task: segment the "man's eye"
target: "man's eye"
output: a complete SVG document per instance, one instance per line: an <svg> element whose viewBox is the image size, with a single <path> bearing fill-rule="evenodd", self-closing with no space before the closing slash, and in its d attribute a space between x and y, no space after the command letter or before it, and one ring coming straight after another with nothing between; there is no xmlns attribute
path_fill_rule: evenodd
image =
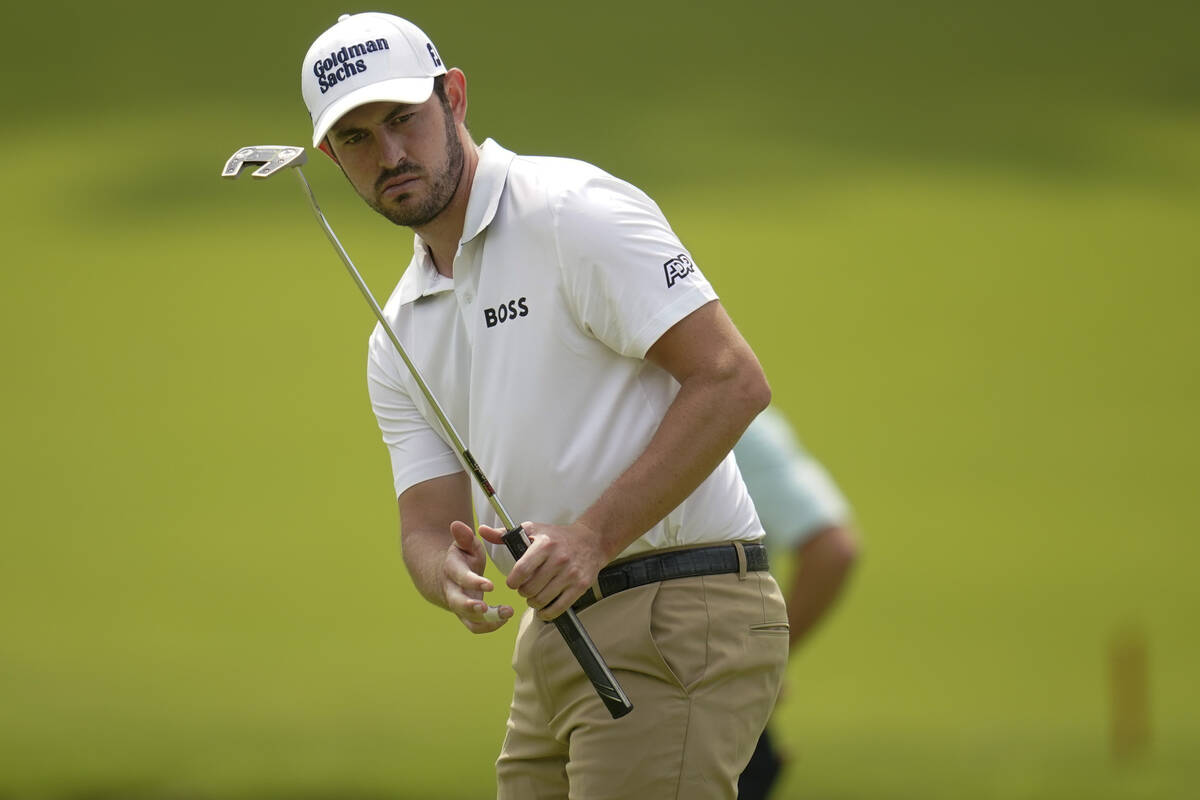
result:
<svg viewBox="0 0 1200 800"><path fill-rule="evenodd" d="M343 145L351 145L356 144L363 140L364 136L360 133L356 133L351 135L343 140Z"/></svg>
<svg viewBox="0 0 1200 800"><path fill-rule="evenodd" d="M413 113L409 113L397 116L392 119L392 123L396 125L404 124L409 121L415 116L415 112Z"/></svg>

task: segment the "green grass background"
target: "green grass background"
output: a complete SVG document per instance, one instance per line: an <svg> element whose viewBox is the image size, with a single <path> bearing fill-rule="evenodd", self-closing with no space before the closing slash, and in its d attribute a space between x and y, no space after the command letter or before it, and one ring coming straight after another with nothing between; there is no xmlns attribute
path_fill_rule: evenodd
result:
<svg viewBox="0 0 1200 800"><path fill-rule="evenodd" d="M413 18L469 76L471 130L521 152L581 156L639 184L657 198L765 364L777 399L856 504L866 555L846 603L792 664L777 728L794 756L780 798L1177 798L1195 794L1200 726L1196 505L1200 243L1200 13L1193 2L1057 2L567 3L414 3L384 8ZM0 322L4 374L0 584L0 798L486 798L510 689L511 630L477 638L415 595L399 558L389 467L365 396L363 347L372 322L291 181L224 183L218 167L239 145L305 142L309 124L298 94L298 61L312 38L348 8L342 4L214 1L181 12L145 2L29 5L10 14L0 152L4 259ZM1109 757L1106 646L1127 625L1148 636L1153 740L1145 758L1122 765ZM364 210L332 166L317 158L307 172L332 222L378 295L386 295L408 261L412 239Z"/></svg>

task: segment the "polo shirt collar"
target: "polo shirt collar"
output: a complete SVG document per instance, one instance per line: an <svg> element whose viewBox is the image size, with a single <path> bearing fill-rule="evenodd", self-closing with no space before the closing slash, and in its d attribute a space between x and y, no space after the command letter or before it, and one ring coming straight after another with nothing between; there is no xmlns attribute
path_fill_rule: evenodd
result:
<svg viewBox="0 0 1200 800"><path fill-rule="evenodd" d="M478 148L478 160L468 200L460 246L474 239L492 222L498 208L514 153L502 147L489 137ZM400 302L404 305L422 297L454 289L453 279L442 275L437 271L427 247L419 235L414 235L414 258L401 280L398 289Z"/></svg>
<svg viewBox="0 0 1200 800"><path fill-rule="evenodd" d="M465 217L463 234L459 244L465 244L474 238L488 226L495 216L506 181L508 172L515 154L505 149L489 137L478 149L479 159L477 164Z"/></svg>
<svg viewBox="0 0 1200 800"><path fill-rule="evenodd" d="M413 259L401 278L397 288L397 296L400 304L409 304L423 297L454 289L453 278L444 276L438 272L427 247L419 236L414 235L413 245L414 253Z"/></svg>

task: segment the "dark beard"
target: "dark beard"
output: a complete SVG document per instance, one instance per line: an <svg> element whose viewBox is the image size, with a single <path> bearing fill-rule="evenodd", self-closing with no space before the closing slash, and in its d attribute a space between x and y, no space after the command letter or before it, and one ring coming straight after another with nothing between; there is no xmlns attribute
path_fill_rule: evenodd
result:
<svg viewBox="0 0 1200 800"><path fill-rule="evenodd" d="M465 159L462 145L457 135L453 117L448 104L442 103L443 108L448 159L445 169L434 177L428 194L424 200L414 207L406 209L382 205L377 197L367 200L371 207L394 224L412 228L418 228L432 221L442 213L452 200L461 181ZM377 187L392 178L419 171L419 165L406 164L383 172L377 180Z"/></svg>

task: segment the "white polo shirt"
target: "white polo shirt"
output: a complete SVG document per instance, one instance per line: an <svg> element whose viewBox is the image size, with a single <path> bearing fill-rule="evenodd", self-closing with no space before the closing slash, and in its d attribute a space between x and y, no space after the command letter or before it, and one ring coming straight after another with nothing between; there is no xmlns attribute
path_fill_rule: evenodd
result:
<svg viewBox="0 0 1200 800"><path fill-rule="evenodd" d="M559 524L574 522L643 451L680 387L670 374L643 358L664 331L717 296L652 200L639 189L584 162L558 158L518 156L487 139L481 147L452 279L439 275L423 241L416 236L413 259L384 308L385 315L436 398L514 519ZM397 496L418 482L464 470L435 416L379 325L369 342L368 382L371 401L390 455ZM679 507L622 553L622 557L664 547L762 537L762 530L732 454ZM473 484L473 503L481 524L500 525L482 490ZM504 547L490 547L493 560L506 573L513 562Z"/></svg>

